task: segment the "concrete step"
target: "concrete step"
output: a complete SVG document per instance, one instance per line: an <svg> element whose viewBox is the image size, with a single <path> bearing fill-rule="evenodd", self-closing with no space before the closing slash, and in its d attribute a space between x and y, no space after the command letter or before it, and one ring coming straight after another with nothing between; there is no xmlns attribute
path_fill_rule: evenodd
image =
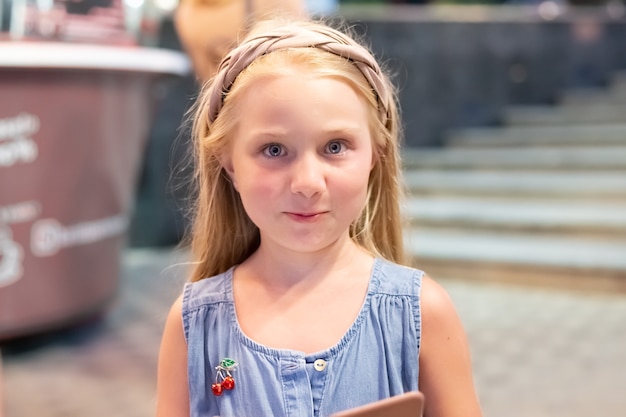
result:
<svg viewBox="0 0 626 417"><path fill-rule="evenodd" d="M586 106L600 104L605 104L622 105L626 104L626 86L620 76L609 88L586 88L570 89L563 92L559 100L559 105L564 106Z"/></svg>
<svg viewBox="0 0 626 417"><path fill-rule="evenodd" d="M454 277L460 279L495 281L502 283L511 283L531 285L541 285L564 288L574 288L613 291L626 291L626 240L618 241L607 241L603 239L579 238L552 236L532 236L509 234L465 232L464 231L415 228L408 233L406 239L407 250L414 260L415 265L436 277Z"/></svg>
<svg viewBox="0 0 626 417"><path fill-rule="evenodd" d="M440 228L462 230L470 234L475 232L510 233L540 235L556 234L560 236L581 237L596 237L611 241L620 240L626 242L626 202L549 201L538 199L515 200L511 199L488 199L452 196L421 196L408 198L404 206L404 212L413 226L417 227Z"/></svg>
<svg viewBox="0 0 626 417"><path fill-rule="evenodd" d="M518 146L491 148L484 147L476 148L457 147L445 148L411 148L403 150L402 156L404 169L457 169L490 170L498 169L505 170L518 169L553 170L626 170L626 140L623 146L580 146L558 147L551 146L539 147L522 147Z"/></svg>
<svg viewBox="0 0 626 417"><path fill-rule="evenodd" d="M522 146L622 146L626 145L626 123L614 123L614 124L567 126L519 126L505 127L467 128L449 131L446 135L445 141L447 145L457 147L489 147Z"/></svg>
<svg viewBox="0 0 626 417"><path fill-rule="evenodd" d="M573 239L569 237L547 236L527 236L510 234L506 235L494 233L466 233L462 231L414 228L407 234L407 247L412 255L424 258L456 259L465 261L476 260L491 262L589 269L602 269L626 272L626 240L618 242L587 238Z"/></svg>
<svg viewBox="0 0 626 417"><path fill-rule="evenodd" d="M579 200L594 198L604 201L626 201L626 173L618 171L590 171L586 172L572 171L541 172L527 171L500 171L428 170L410 170L404 172L404 182L411 195L453 195L466 196L526 198L531 196L545 198L569 198Z"/></svg>
<svg viewBox="0 0 626 417"><path fill-rule="evenodd" d="M590 105L600 105L605 104L622 105L626 104L626 71L617 71L612 76L608 87L595 87L577 88L569 89L563 92L559 101L560 106L566 106L579 107L577 106L587 107Z"/></svg>
<svg viewBox="0 0 626 417"><path fill-rule="evenodd" d="M541 126L550 125L554 126L565 125L598 124L603 124L608 123L613 124L626 122L626 104L597 103L596 105L584 104L576 106L511 106L504 111L504 121L507 126Z"/></svg>

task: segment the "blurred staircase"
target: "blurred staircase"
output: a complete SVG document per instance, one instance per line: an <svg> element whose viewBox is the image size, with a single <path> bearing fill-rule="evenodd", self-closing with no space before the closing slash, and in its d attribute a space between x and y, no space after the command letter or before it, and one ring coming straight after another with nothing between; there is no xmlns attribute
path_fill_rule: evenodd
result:
<svg viewBox="0 0 626 417"><path fill-rule="evenodd" d="M450 132L443 149L408 149L404 151L405 181L409 194L405 209L411 221L406 243L418 266L433 276L518 283L576 289L626 292L626 73L616 75L610 88L605 90L583 90L566 92L558 106L514 107L507 110L505 126L496 128L469 128Z"/></svg>

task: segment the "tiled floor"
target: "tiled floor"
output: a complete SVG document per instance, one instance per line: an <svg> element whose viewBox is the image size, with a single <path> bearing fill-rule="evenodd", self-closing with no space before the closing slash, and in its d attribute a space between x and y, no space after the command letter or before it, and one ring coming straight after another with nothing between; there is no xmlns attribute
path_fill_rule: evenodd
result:
<svg viewBox="0 0 626 417"><path fill-rule="evenodd" d="M473 354L476 381L486 417L581 417L586 416L623 417L626 413L626 296L566 293L547 290L478 284L465 281L442 281L454 300L467 330ZM154 415L156 360L163 322L168 308L184 281L185 265L169 266L183 259L180 254L167 250L129 250L124 257L124 271L118 300L101 321L50 337L3 347L5 417L147 417Z"/></svg>

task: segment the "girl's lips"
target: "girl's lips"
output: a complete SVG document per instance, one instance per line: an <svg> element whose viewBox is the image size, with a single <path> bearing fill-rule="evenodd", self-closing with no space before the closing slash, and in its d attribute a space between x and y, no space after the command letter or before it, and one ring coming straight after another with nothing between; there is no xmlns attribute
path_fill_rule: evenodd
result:
<svg viewBox="0 0 626 417"><path fill-rule="evenodd" d="M302 222L311 222L316 220L320 217L327 212L302 213L288 212L284 213L292 219Z"/></svg>

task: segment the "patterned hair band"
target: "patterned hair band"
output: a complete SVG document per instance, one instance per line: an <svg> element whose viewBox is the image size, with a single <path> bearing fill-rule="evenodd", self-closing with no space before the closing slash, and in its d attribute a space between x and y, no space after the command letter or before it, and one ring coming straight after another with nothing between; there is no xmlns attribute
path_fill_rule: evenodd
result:
<svg viewBox="0 0 626 417"><path fill-rule="evenodd" d="M317 48L350 60L357 67L367 80L377 96L379 103L379 111L384 124L387 120L392 95L384 79L381 69L375 59L368 50L344 34L331 28L320 25L310 26L291 26L277 28L263 34L251 37L235 48L223 59L211 84L209 94L208 113L209 123L214 122L221 110L225 96L240 73L257 58L274 51L292 48Z"/></svg>

